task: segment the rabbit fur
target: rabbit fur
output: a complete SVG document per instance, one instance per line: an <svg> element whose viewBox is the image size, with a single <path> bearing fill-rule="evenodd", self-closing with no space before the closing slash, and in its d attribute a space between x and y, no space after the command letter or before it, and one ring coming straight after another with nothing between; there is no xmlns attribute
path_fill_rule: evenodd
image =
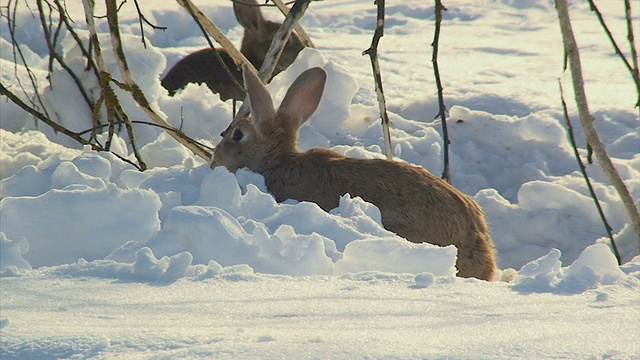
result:
<svg viewBox="0 0 640 360"><path fill-rule="evenodd" d="M323 68L311 68L302 73L289 88L279 108L275 110L269 93L257 76L248 71L243 72L244 83L249 95L252 117L235 119L221 135L222 139L215 149L211 167L224 165L231 173L242 167L263 175L268 189L278 202L292 199L317 203L323 210L328 211L338 206L340 197L346 193L358 196L380 208L384 227L414 243L426 242L441 246L454 245L458 248L457 269L460 277L474 277L485 280L494 280L497 274L495 249L482 209L475 201L440 178L419 167L396 161L381 159L359 159L347 157L328 149L314 148L302 153L297 147L297 134L300 127L315 111L321 99L327 75Z"/></svg>
<svg viewBox="0 0 640 360"><path fill-rule="evenodd" d="M190 83L205 83L213 93L217 93L224 102L229 99L244 100L246 94L244 90L230 79L213 52L218 53L238 84L242 85L242 73L228 53L222 49L204 48L188 55L176 63L167 73L161 81L162 86L168 89L170 96ZM235 0L233 4L235 16L244 29L244 33L240 50L247 59L255 68L260 69L273 39L281 24L266 20L263 16L256 0ZM304 46L296 34L292 33L277 63L273 76L286 69L295 59Z"/></svg>

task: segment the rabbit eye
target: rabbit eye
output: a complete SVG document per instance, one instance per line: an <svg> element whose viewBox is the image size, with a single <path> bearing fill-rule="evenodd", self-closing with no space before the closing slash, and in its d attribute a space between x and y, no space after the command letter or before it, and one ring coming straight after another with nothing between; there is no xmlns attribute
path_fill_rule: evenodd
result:
<svg viewBox="0 0 640 360"><path fill-rule="evenodd" d="M244 135L242 131L238 129L235 129L232 135L232 140L235 141L240 141L243 137Z"/></svg>

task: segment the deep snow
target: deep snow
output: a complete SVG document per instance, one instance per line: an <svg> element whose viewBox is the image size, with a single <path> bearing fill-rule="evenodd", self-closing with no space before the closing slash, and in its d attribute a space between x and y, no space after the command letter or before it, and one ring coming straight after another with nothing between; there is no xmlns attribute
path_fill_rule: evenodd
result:
<svg viewBox="0 0 640 360"><path fill-rule="evenodd" d="M158 129L142 125L135 127L149 169L142 174L113 155L84 149L32 119L3 97L0 109L0 184L1 358L15 358L640 358L640 261L634 235L621 202L597 164L587 168L616 238L625 265L619 268L607 245L604 230L572 154L562 120L557 79L562 76L567 99L572 99L568 76L562 74L562 46L553 3L544 0L447 3L440 48L440 66L449 113L453 183L484 206L503 268L520 270L511 284L454 278L456 249L409 243L382 228L378 208L357 198L343 197L339 207L327 214L314 204L289 201L280 205L267 193L262 177L243 170L234 175L222 168L212 169ZM301 148L328 147L353 157L381 157L382 140L368 58L360 55L370 44L376 9L369 1L313 2L302 22L319 49L303 51L294 65L268 85L278 103L297 74L312 66L322 66L330 76L320 108L300 133ZM434 7L418 0L387 4L386 30L379 51L392 127L393 155L439 174L442 168L442 141L430 58ZM158 110L192 137L215 144L231 117L231 108L203 86L189 86L173 99L160 87L159 76L182 56L206 45L197 28L177 4L155 1L140 6L153 23L170 27L164 32L146 29L147 49L142 47L134 4L124 4L120 17L127 55L137 81ZM585 2L570 7L581 51L589 101L604 143L636 201L640 198L640 137L634 87ZM17 37L43 87L41 92L49 113L72 130L88 129L91 116L64 71L56 68L46 89L47 49L40 36L40 24L21 4ZM25 82L25 70L14 62L5 18L1 18L1 82L20 94L15 75ZM199 6L238 44L242 33L226 0ZM602 0L601 9L620 42L626 35L622 4ZM81 74L84 65L68 35L60 45L71 66ZM118 95L132 119L148 119L122 91ZM124 141L119 138L114 147L121 155L132 157ZM83 26L81 7L69 9L79 28ZM85 85L97 91L97 81L86 74ZM111 53L106 51L109 68L118 75ZM280 16L270 8L264 15L277 20ZM104 32L101 45L109 50L109 38ZM99 31L106 32L106 24L98 19ZM582 149L585 137L576 134Z"/></svg>

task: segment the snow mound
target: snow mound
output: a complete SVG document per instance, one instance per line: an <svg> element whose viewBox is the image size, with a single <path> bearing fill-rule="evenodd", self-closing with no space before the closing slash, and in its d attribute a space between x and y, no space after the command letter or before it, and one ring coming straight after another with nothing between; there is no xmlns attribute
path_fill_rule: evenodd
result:
<svg viewBox="0 0 640 360"><path fill-rule="evenodd" d="M12 105L2 107L0 211L2 211L2 271L74 264L80 259L130 264L153 258L164 265L158 276L186 276L192 266L208 266L212 261L222 267L247 266L257 272L284 275L327 275L354 271L420 274L448 277L455 274L456 249L408 243L383 228L378 208L346 193L337 208L327 213L315 204L291 200L278 204L267 191L263 177L243 170L233 174L222 168L211 170L164 131L142 124L135 125L140 150L150 168L143 173L110 153L99 153L89 149L69 149L79 145L43 126L40 133L25 114ZM605 234L580 175L575 172L575 161L566 141L566 133L555 111L535 111L537 105L498 95L507 104L523 103L520 109L491 113L470 108L475 103L468 101L450 107L451 152L454 186L473 196L486 212L502 267L517 268L541 256L538 273L526 265L517 280L519 287L538 281L540 288L557 287L560 276L590 285L605 285L616 276L603 274L601 267L576 267L565 275L560 264L580 260L582 251ZM358 83L360 69L352 67L348 71L316 49L304 49L293 64L267 85L277 106L289 86L304 69L318 65L327 71L326 93L313 116L300 130L300 148L327 147L351 157L382 158L384 148L377 107L370 105L375 97L365 100L366 91ZM231 107L210 94L206 86L188 86L174 98L169 96L159 84L167 59L177 55L150 42L146 50L136 43L141 37L125 32L125 47L135 77L153 107L172 124L196 139L211 144L231 121ZM438 123L429 114L434 103L430 98L417 100L408 93L397 113L389 112L395 158L419 165L437 174L442 167L442 137ZM92 127L91 114L78 97L56 89L72 88L70 78L64 69L52 69L50 85L41 94L50 113L73 131L84 131ZM602 119L606 139L621 157L614 159L632 194L640 190L640 172L634 167L636 117L622 110L616 120ZM595 180L595 191L611 220L625 262L638 253L623 206L597 165L590 174ZM68 33L62 33L62 56L69 59L69 67L84 75L79 47ZM389 9L400 28L404 21L416 25L431 9L420 5L420 12L402 5ZM131 118L147 118L128 95L116 89L124 107ZM113 139L113 148L122 158L134 159L121 131ZM32 61L47 53L41 43L30 43ZM465 7L457 14L470 21L481 15L473 7ZM105 52L107 67L116 74L118 67L113 54ZM99 86L89 74L80 79L89 90ZM12 80L24 72L2 70L2 78ZM489 107L502 106L491 94L484 94ZM169 44L177 39L148 34L152 39ZM163 19L183 16L160 11L155 14ZM431 283L429 275L416 279L417 286ZM111 46L107 34L100 34L104 48ZM542 1L529 1L525 8L538 8ZM345 21L344 15L315 21ZM374 19L372 12L360 20L366 23ZM500 54L501 51L485 48L482 52ZM594 272L593 279L586 281L588 271ZM45 70L46 62L34 62ZM20 19L34 27L26 16ZM88 33L80 30L79 36L86 38ZM97 135L104 144L107 135ZM224 19L223 12L213 12Z"/></svg>
<svg viewBox="0 0 640 360"><path fill-rule="evenodd" d="M547 292L565 294L581 293L585 291L603 286L612 285L622 282L633 287L640 287L640 282L637 277L628 275L620 268L615 257L608 246L604 244L595 244L586 248L572 264L565 268L561 267L560 257L561 253L558 249L553 249L546 255L523 266L513 281L513 289L522 292ZM637 257L625 266L629 273L637 273L639 259Z"/></svg>

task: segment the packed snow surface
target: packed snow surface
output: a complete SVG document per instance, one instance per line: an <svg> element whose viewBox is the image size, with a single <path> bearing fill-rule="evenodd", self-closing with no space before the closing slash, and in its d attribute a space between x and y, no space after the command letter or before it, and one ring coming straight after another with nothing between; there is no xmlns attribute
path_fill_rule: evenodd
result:
<svg viewBox="0 0 640 360"><path fill-rule="evenodd" d="M143 173L111 153L93 151L50 129L2 96L0 111L0 359L107 358L140 359L209 358L397 358L510 359L515 358L640 359L640 261L636 238L622 202L597 162L586 166L596 194L614 234L623 266L610 251L608 236L575 159L562 114L558 80L562 80L581 155L588 154L575 110L569 75L562 72L562 41L552 0L447 2L440 36L439 61L447 108L453 184L484 207L502 268L515 277L508 283L455 278L457 248L411 243L382 228L378 207L345 193L338 207L327 213L314 203L273 200L261 176L242 169L235 174L209 166L158 128L143 124L134 125L143 157L150 168ZM369 58L361 54L370 44L376 22L376 8L371 1L313 1L301 23L318 48L301 51L295 63L267 86L278 104L299 73L315 65L327 70L327 86L318 110L300 132L300 148L324 147L358 158L382 158L384 145ZM386 4L385 32L378 49L389 112L394 158L422 166L436 175L443 171L443 143L431 57L434 23L433 4L413 0ZM144 48L134 3L124 3L119 15L126 56L135 78L155 109L192 138L214 145L232 117L231 103L223 103L206 86L190 85L172 98L160 85L160 76L183 56L207 45L199 29L179 4L156 0L139 3L146 19L168 30L145 29ZM637 204L640 197L640 120L632 80L585 1L569 7L582 58L588 98L602 141ZM23 2L17 2L15 34L48 115L71 130L80 132L91 128L91 113L70 76L57 64L49 75L48 50L39 20ZM2 84L25 100L35 96L26 69L14 56L5 7L0 20L0 72ZM71 33L62 28L57 49L96 99L100 85L86 67ZM238 45L242 35L229 1L195 2ZM628 57L623 3L609 1L596 2ZM105 19L96 19L109 71L119 78ZM117 88L118 97L132 120L150 121L125 92ZM114 139L112 151L135 162L124 129ZM81 37L88 38L81 5L68 10ZM282 16L270 7L262 9L266 17L277 20ZM632 6L636 26L640 8Z"/></svg>

